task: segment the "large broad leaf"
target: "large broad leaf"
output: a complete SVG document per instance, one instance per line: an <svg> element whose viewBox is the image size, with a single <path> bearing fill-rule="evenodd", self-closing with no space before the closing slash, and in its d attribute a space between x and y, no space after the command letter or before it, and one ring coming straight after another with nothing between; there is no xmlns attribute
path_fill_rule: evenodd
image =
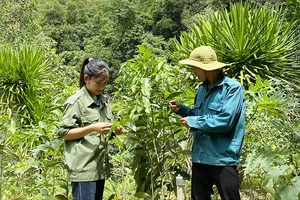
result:
<svg viewBox="0 0 300 200"><path fill-rule="evenodd" d="M278 178L281 176L284 176L286 174L287 170L290 170L290 167L288 165L284 165L279 167L273 168L268 170L268 172L266 176L267 179L272 179L274 184L276 184L278 182Z"/></svg>
<svg viewBox="0 0 300 200"><path fill-rule="evenodd" d="M281 199L296 200L300 199L299 198L300 190L300 177L298 176L291 179L292 185L285 186L281 191L280 194Z"/></svg>

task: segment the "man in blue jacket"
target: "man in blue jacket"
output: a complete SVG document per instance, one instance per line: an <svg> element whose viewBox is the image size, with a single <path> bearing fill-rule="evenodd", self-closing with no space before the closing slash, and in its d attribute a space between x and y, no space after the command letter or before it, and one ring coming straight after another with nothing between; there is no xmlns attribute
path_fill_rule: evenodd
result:
<svg viewBox="0 0 300 200"><path fill-rule="evenodd" d="M192 200L211 199L212 186L215 184L222 199L223 200L231 200L240 199L238 175L237 170L242 147L245 129L245 97L243 89L240 83L225 76L221 70L226 64L217 61L217 57L215 52L210 46L200 46L191 52L189 59L179 61L180 64L184 64L193 68L195 74L202 83L199 87L197 91L193 107L191 108L175 100L170 101L172 111L182 116L180 120L181 124L190 129L194 138L192 152Z"/></svg>

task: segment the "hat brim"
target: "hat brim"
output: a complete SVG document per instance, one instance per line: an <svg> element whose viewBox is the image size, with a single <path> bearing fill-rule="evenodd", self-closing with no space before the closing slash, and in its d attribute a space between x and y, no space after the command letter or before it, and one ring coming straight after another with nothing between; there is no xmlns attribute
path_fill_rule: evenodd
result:
<svg viewBox="0 0 300 200"><path fill-rule="evenodd" d="M186 60L180 60L179 63L182 64L186 65L191 66L197 67L207 71L211 71L214 70L219 69L228 65L228 64L223 63L216 61L212 61L208 63L199 62L194 60L188 59L184 59Z"/></svg>

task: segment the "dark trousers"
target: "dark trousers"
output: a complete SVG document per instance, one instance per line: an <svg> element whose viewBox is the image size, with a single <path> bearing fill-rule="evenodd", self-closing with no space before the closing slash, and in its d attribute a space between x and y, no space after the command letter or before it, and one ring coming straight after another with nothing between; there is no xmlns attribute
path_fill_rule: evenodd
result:
<svg viewBox="0 0 300 200"><path fill-rule="evenodd" d="M239 185L237 167L235 166L218 166L208 165L197 163L193 163L192 170L192 200L211 200L212 188L215 183L222 200L240 200Z"/></svg>
<svg viewBox="0 0 300 200"><path fill-rule="evenodd" d="M98 181L82 182L73 182L71 183L72 187L72 192L73 200L102 200L103 196L105 180L96 180Z"/></svg>

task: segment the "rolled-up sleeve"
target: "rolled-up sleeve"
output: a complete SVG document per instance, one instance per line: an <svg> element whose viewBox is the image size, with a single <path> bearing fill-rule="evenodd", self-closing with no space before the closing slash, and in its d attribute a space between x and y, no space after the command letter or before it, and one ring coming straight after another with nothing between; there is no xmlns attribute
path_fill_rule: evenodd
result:
<svg viewBox="0 0 300 200"><path fill-rule="evenodd" d="M202 116L189 116L188 119L187 124L192 128L200 130L204 132L216 132L220 133L229 131L233 127L236 122L238 117L241 112L243 105L245 101L244 93L242 87L239 85L234 85L227 91L223 100L222 106L217 114L209 113Z"/></svg>
<svg viewBox="0 0 300 200"><path fill-rule="evenodd" d="M79 123L77 111L76 106L77 105L73 104L66 103L64 106L64 111L62 119L60 123L60 125L57 135L58 133L58 137L63 138L68 132L71 128L74 128L79 127Z"/></svg>

